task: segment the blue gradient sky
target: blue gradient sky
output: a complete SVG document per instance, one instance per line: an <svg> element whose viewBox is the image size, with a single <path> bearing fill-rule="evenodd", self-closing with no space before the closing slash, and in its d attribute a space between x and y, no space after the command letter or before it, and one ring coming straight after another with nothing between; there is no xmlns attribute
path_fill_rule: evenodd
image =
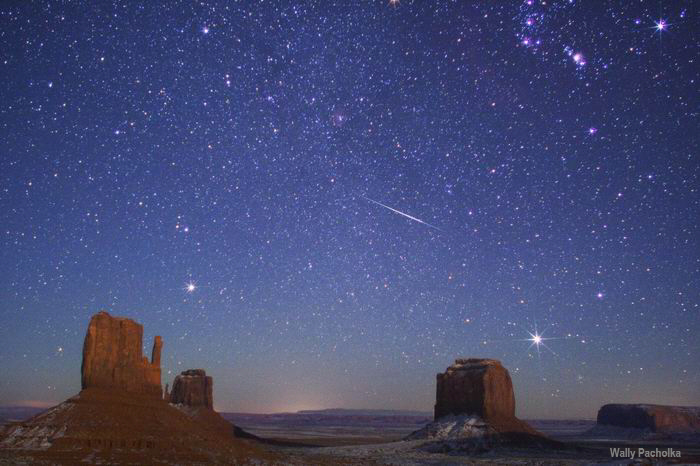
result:
<svg viewBox="0 0 700 466"><path fill-rule="evenodd" d="M0 7L0 274L0 404L58 402L79 391L81 348L89 317L101 309L142 322L148 353L155 333L164 336L164 384L182 370L201 367L214 376L218 410L264 412L331 407L432 409L436 375L458 357L499 358L513 375L519 415L526 417L592 417L608 401L700 405L699 263L698 9L688 2L608 2L402 2L394 7L387 2L263 2L252 4L223 2L4 2ZM539 349L527 340L536 332L549 339ZM432 229L377 203L436 226Z"/></svg>

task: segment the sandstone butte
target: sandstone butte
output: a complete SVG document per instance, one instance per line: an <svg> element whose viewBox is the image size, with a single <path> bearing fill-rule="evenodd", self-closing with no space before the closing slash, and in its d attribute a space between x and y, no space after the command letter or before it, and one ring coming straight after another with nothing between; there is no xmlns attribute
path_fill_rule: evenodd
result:
<svg viewBox="0 0 700 466"><path fill-rule="evenodd" d="M161 337L156 336L150 361L142 355L143 326L129 319L113 317L105 312L98 312L90 321L84 342L80 393L60 404L26 421L11 424L0 431L0 461L9 458L26 460L27 464L46 462L53 464L101 463L136 464L229 464L253 462L272 463L277 459L249 441L234 437L234 428L206 404L201 406L205 412L201 415L187 407L170 405L162 396L160 360L163 343Z"/></svg>
<svg viewBox="0 0 700 466"><path fill-rule="evenodd" d="M192 407L204 407L208 409L213 409L213 380L211 376L207 376L205 370L201 369L190 369L183 372L174 379L172 390L169 395L169 402L175 404L180 404Z"/></svg>
<svg viewBox="0 0 700 466"><path fill-rule="evenodd" d="M230 434L232 428L236 437L262 440L231 424L213 409L213 380L211 376L207 376L204 369L189 369L176 376L173 385L173 389L166 399L176 408L191 418L223 433Z"/></svg>
<svg viewBox="0 0 700 466"><path fill-rule="evenodd" d="M515 416L515 399L512 381L508 372L497 359L458 359L442 373L437 374L436 401L434 409L434 417L436 421L448 415L473 415L479 417L498 432L515 432L540 435L537 431Z"/></svg>
<svg viewBox="0 0 700 466"><path fill-rule="evenodd" d="M114 317L103 311L93 316L89 323L83 346L83 357L81 369L81 381L82 389L97 388L116 390L158 398L162 398L160 359L163 344L160 336L155 336L150 363L142 354L143 327L131 319Z"/></svg>

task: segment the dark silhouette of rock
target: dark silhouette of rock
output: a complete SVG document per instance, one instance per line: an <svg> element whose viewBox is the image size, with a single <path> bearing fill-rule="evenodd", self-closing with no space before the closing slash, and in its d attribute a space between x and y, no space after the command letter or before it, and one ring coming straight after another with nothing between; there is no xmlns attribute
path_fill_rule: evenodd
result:
<svg viewBox="0 0 700 466"><path fill-rule="evenodd" d="M599 409L597 416L597 425L604 426L604 425L631 429L640 429L655 433L700 433L700 407L690 407L636 404L606 404Z"/></svg>
<svg viewBox="0 0 700 466"><path fill-rule="evenodd" d="M213 409L213 380L211 376L207 376L205 370L201 369L190 369L183 372L175 378L170 396L170 402L174 404L180 404L193 407L203 406L211 410Z"/></svg>
<svg viewBox="0 0 700 466"><path fill-rule="evenodd" d="M112 317L106 311L102 311L92 317L84 340L82 368L82 389L95 388L118 390L162 398L160 359L162 340L158 335L155 339L150 363L142 354L142 345L143 327L131 319Z"/></svg>

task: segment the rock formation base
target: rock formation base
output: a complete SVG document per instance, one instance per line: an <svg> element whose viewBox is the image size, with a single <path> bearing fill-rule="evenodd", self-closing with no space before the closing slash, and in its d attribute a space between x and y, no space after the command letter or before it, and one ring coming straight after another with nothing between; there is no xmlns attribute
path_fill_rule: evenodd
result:
<svg viewBox="0 0 700 466"><path fill-rule="evenodd" d="M405 440L428 440L416 448L433 453L448 453L477 454L496 449L503 448L534 449L541 450L564 449L565 445L544 436L522 421L516 420L519 424L515 426L495 426L479 417L471 415L447 415L427 425L406 437Z"/></svg>
<svg viewBox="0 0 700 466"><path fill-rule="evenodd" d="M93 464L100 462L124 464L152 464L154 460L176 464L231 463L253 458L264 461L270 457L254 445L233 437L231 423L213 423L209 420L193 418L181 412L163 400L155 400L147 395L120 394L113 391L93 388L84 390L78 395L26 421L8 426L0 435L0 450L16 451L17 456L28 455L32 458L70 464L82 462Z"/></svg>
<svg viewBox="0 0 700 466"><path fill-rule="evenodd" d="M437 374L437 382L435 412L435 420L421 429L409 435L406 440L429 439L421 448L431 451L457 451L476 452L502 446L540 448L560 447L559 443L548 439L526 423L515 417L515 398L511 379L509 373L496 359L458 359L443 373Z"/></svg>

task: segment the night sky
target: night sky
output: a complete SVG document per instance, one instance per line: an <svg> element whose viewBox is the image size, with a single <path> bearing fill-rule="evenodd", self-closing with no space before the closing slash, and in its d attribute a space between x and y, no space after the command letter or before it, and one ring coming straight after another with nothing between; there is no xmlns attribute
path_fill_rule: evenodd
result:
<svg viewBox="0 0 700 466"><path fill-rule="evenodd" d="M214 377L215 407L229 411L268 412L330 407L432 409L436 376L457 357L499 358L512 374L520 417L591 417L608 401L700 405L700 241L699 20L697 3L660 1L388 2L334 2L1 2L0 20L0 405L57 403L79 391L83 339L90 316L102 309L144 324L144 349L149 355L154 334L163 335L163 384L185 369L202 367Z"/></svg>

